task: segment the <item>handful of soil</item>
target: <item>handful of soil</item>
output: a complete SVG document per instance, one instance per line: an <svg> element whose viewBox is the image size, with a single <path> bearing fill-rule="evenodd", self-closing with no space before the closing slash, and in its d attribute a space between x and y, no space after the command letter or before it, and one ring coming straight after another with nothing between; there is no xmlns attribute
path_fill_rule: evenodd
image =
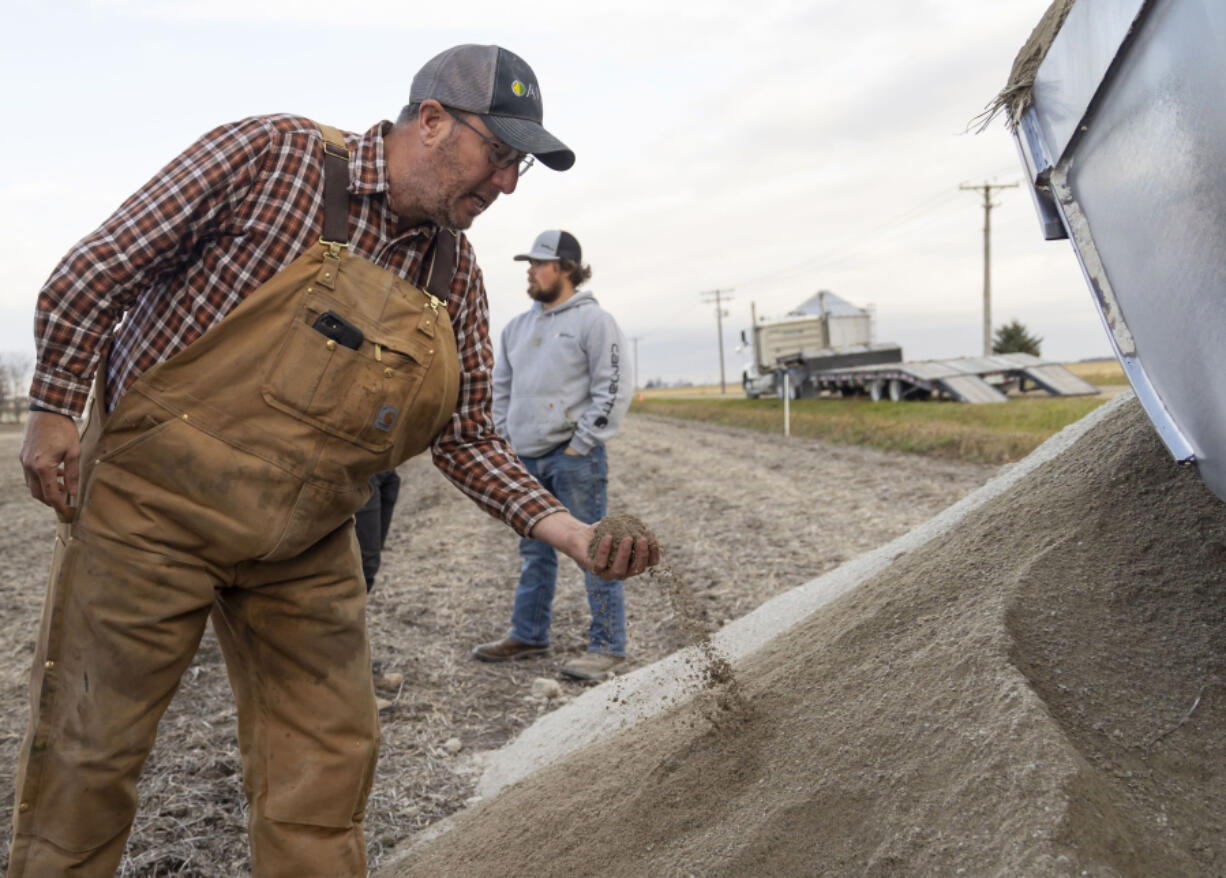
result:
<svg viewBox="0 0 1226 878"><path fill-rule="evenodd" d="M613 536L610 562L614 556L622 540L626 537L636 539L649 537L649 532L645 524L635 516L627 514L618 514L605 517L596 524L595 534L588 546L588 558L594 563L600 543L605 536ZM636 551L632 549L629 563L633 564Z"/></svg>
<svg viewBox="0 0 1226 878"><path fill-rule="evenodd" d="M704 690L715 690L715 694L702 708L703 713L714 726L722 728L730 719L742 720L750 716L750 707L744 698L730 662L711 640L711 634L703 620L703 614L686 582L675 574L668 564L647 570L648 579L657 582L666 593L673 610L679 618L688 640L698 651L698 655L686 661L694 668L696 680ZM649 536L649 530L639 518L628 514L606 516L596 524L595 534L588 547L588 558L594 562L601 541L606 535L613 536L613 552L625 537L639 538ZM635 559L632 551L631 562Z"/></svg>

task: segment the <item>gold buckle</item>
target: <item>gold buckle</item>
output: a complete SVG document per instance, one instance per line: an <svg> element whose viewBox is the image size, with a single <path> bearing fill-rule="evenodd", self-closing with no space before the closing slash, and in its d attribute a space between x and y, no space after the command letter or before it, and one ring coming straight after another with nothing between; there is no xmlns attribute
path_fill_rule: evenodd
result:
<svg viewBox="0 0 1226 878"><path fill-rule="evenodd" d="M330 254L334 258L339 258L341 250L348 247L347 242L330 241L325 239L321 236L318 241L328 249Z"/></svg>

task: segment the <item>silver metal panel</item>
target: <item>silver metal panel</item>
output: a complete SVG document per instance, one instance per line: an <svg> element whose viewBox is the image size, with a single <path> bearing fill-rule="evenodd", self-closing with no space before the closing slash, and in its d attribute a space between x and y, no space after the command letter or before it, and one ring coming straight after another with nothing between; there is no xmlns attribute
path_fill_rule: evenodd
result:
<svg viewBox="0 0 1226 878"><path fill-rule="evenodd" d="M1178 426L1154 391L1148 377L1135 357L1121 356L1120 361L1138 399L1151 419L1163 442L1176 460L1185 463L1194 463L1196 459L1195 452L1187 438Z"/></svg>
<svg viewBox="0 0 1226 878"><path fill-rule="evenodd" d="M1098 93L1083 130L1052 174L1053 187L1066 187L1059 206L1126 373L1170 450L1179 460L1194 458L1207 485L1226 499L1226 380L1226 248L1226 104L1220 99L1226 76L1226 4L1218 0L1152 0L1136 32ZM1069 122L1070 105L1036 93L1034 111L1042 127L1055 133ZM1075 40L1082 40L1092 55L1098 41L1088 32L1061 33L1065 56L1075 55ZM1069 93L1092 92L1097 83L1086 82Z"/></svg>
<svg viewBox="0 0 1226 878"><path fill-rule="evenodd" d="M1043 235L1046 240L1064 239L1068 236L1051 192L1047 185L1047 175L1054 161L1049 155L1038 129L1038 116L1033 112L1026 112L1022 117L1014 134L1020 157L1029 184L1027 188L1031 195Z"/></svg>
<svg viewBox="0 0 1226 878"><path fill-rule="evenodd" d="M1058 161L1074 136L1098 87L1146 0L1076 0L1036 74L1033 95L1034 105L1044 108L1036 119L1050 162Z"/></svg>

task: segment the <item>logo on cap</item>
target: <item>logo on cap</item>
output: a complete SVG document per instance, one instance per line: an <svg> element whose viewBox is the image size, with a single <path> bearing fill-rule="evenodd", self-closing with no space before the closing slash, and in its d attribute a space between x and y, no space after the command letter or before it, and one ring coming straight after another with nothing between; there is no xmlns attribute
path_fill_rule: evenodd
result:
<svg viewBox="0 0 1226 878"><path fill-rule="evenodd" d="M512 82L511 87L514 94L518 97L530 97L533 93L535 89L534 84L526 84L517 78Z"/></svg>

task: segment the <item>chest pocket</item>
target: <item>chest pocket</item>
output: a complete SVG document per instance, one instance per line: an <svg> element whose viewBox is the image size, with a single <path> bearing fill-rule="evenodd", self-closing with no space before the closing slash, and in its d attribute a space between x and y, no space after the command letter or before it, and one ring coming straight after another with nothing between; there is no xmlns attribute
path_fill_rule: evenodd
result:
<svg viewBox="0 0 1226 878"><path fill-rule="evenodd" d="M266 372L261 391L266 403L321 430L375 452L388 451L403 419L407 417L435 354L426 341L394 332L351 313L335 300L318 292L307 294Z"/></svg>

